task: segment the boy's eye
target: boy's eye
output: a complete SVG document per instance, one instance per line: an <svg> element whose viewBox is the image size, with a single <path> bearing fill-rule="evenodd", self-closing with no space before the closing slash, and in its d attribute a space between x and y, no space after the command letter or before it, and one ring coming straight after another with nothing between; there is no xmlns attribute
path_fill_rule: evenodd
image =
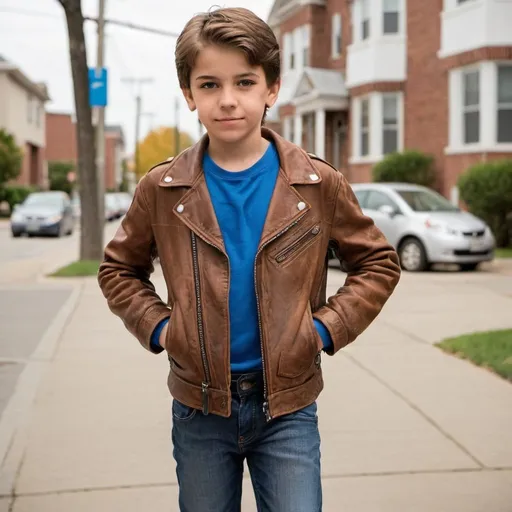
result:
<svg viewBox="0 0 512 512"><path fill-rule="evenodd" d="M211 89L217 86L218 85L213 82L204 82L200 87L200 88L205 89Z"/></svg>
<svg viewBox="0 0 512 512"><path fill-rule="evenodd" d="M255 82L251 80L247 79L243 79L245 80L240 80L239 85L241 85L243 87L248 87L255 84Z"/></svg>

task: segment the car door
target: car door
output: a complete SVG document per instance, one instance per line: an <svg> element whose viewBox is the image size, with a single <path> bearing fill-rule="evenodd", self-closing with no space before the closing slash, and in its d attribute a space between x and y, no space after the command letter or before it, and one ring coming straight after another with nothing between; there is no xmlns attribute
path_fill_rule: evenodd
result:
<svg viewBox="0 0 512 512"><path fill-rule="evenodd" d="M383 233L389 242L396 247L400 237L404 217L398 205L390 195L383 191L377 190L371 190L365 198L365 204L364 213L373 219L376 225Z"/></svg>

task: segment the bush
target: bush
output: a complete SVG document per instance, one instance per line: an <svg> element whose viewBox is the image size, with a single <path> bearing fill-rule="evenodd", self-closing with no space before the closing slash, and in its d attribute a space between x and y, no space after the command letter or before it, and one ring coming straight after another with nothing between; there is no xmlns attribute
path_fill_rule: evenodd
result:
<svg viewBox="0 0 512 512"><path fill-rule="evenodd" d="M11 212L16 204L22 203L29 194L36 191L37 189L33 187L28 187L16 185L6 186L0 189L0 203L4 201L8 203Z"/></svg>
<svg viewBox="0 0 512 512"><path fill-rule="evenodd" d="M496 238L497 247L508 247L512 241L508 219L512 213L512 159L476 164L467 170L464 174L459 177L458 184L461 197L472 213L486 221L491 228Z"/></svg>
<svg viewBox="0 0 512 512"><path fill-rule="evenodd" d="M22 150L17 145L13 136L2 129L0 129L0 188L4 189L4 184L16 178L20 174L23 156Z"/></svg>
<svg viewBox="0 0 512 512"><path fill-rule="evenodd" d="M63 191L67 193L71 196L73 187L73 184L68 181L68 173L74 171L74 164L70 162L53 161L48 163L48 174L50 187L50 190Z"/></svg>
<svg viewBox="0 0 512 512"><path fill-rule="evenodd" d="M373 167L373 180L376 182L399 182L412 183L431 187L435 181L434 164L434 159L433 157L414 150L407 150L401 153L391 153Z"/></svg>

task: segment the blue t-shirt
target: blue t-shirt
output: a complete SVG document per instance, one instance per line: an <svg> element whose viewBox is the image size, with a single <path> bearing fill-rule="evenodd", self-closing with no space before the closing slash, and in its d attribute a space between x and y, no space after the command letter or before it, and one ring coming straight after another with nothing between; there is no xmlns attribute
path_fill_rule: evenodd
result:
<svg viewBox="0 0 512 512"><path fill-rule="evenodd" d="M261 353L259 323L254 280L255 259L280 166L278 153L274 145L270 144L265 153L258 162L246 170L234 172L223 170L205 152L203 166L207 185L229 259L230 277L229 300L230 334L230 354L231 372L237 373L261 369ZM323 341L325 349L333 345L329 333L323 324L315 319L315 325ZM157 327L152 337L152 346L155 351L160 351L158 337L167 320L163 320Z"/></svg>

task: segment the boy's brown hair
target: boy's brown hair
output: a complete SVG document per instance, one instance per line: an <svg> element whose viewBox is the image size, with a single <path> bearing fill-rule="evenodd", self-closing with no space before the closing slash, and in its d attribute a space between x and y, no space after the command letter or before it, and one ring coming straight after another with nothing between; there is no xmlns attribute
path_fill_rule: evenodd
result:
<svg viewBox="0 0 512 512"><path fill-rule="evenodd" d="M188 22L177 40L175 55L175 59L180 88L185 89L190 88L190 75L199 51L207 45L217 45L239 50L245 54L248 62L251 66L262 66L268 86L274 84L280 79L280 52L279 45L273 32L270 27L250 10L243 8L220 8L206 13L202 13L195 16Z"/></svg>

